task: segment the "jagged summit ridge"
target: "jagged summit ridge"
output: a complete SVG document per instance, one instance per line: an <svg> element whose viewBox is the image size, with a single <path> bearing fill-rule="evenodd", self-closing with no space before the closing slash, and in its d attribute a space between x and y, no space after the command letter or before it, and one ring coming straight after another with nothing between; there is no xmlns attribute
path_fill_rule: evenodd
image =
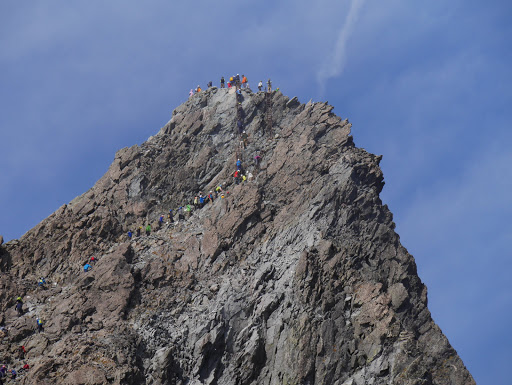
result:
<svg viewBox="0 0 512 385"><path fill-rule="evenodd" d="M237 124L237 96L233 90L211 88L192 97L174 111L171 120L145 143L118 151L108 171L89 191L65 205L18 240L2 246L2 286L4 323L8 326L10 344L25 344L32 369L21 378L21 383L154 384L467 384L475 382L430 316L427 306L426 289L417 276L414 260L401 245L388 209L378 197L384 183L379 164L380 158L354 146L348 121L335 116L327 103L301 103L278 92L272 92L272 132L266 126L267 93L242 90L241 106L244 128L249 136L246 150L241 148ZM191 202L199 192L208 193L221 183L226 194L192 213L184 220L158 228L157 219L162 214ZM235 186L232 177L238 157L253 179ZM126 231L151 222L152 234L127 240ZM25 297L27 313L17 318L9 301L18 295ZM35 316L45 320L45 333L33 334ZM34 287L38 276L45 276L51 285L45 291ZM86 274L81 266L93 255L99 260ZM14 366L20 363L4 344L2 352ZM256 152L263 157L258 167L252 160Z"/></svg>

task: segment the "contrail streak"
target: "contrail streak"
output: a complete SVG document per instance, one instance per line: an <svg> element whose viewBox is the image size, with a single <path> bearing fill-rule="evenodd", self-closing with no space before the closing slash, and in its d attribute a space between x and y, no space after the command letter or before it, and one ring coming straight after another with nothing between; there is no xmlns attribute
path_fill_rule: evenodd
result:
<svg viewBox="0 0 512 385"><path fill-rule="evenodd" d="M317 74L317 79L320 89L321 96L324 94L327 80L331 78L339 76L343 72L346 60L346 44L353 30L358 18L360 10L365 0L351 0L350 8L344 24L341 29L331 57L327 59L320 71Z"/></svg>

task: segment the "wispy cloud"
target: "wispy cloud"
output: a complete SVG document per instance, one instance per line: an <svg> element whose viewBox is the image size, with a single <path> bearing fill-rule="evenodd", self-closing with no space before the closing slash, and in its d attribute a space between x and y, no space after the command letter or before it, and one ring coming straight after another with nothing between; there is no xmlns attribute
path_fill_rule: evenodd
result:
<svg viewBox="0 0 512 385"><path fill-rule="evenodd" d="M326 83L327 80L338 76L343 72L346 60L346 49L347 43L354 29L356 23L359 17L360 11L365 1L366 0L351 0L350 8L345 21L339 33L338 38L334 47L332 54L324 63L323 67L317 72L317 79L320 89L320 95L324 94Z"/></svg>

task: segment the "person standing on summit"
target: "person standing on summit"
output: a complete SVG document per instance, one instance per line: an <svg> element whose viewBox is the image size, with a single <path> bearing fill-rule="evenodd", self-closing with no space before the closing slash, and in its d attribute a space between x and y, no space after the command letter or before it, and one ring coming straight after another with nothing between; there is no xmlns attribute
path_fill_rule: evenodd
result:
<svg viewBox="0 0 512 385"><path fill-rule="evenodd" d="M223 76L222 75L220 82L221 88L225 88L225 80Z"/></svg>

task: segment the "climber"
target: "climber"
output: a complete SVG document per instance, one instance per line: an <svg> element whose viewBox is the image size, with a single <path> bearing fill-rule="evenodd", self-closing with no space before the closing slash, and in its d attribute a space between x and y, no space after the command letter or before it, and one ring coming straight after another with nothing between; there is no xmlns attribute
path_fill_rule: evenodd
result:
<svg viewBox="0 0 512 385"><path fill-rule="evenodd" d="M97 260L93 255L90 259L90 262L94 264L98 261Z"/></svg>
<svg viewBox="0 0 512 385"><path fill-rule="evenodd" d="M11 379L14 379L12 380L16 379L17 374L15 370L16 369L11 369Z"/></svg>
<svg viewBox="0 0 512 385"><path fill-rule="evenodd" d="M26 352L26 350L24 346L22 344L18 349L18 356L20 360L24 359Z"/></svg>
<svg viewBox="0 0 512 385"><path fill-rule="evenodd" d="M227 88L231 88L232 87L232 83L228 81L227 86Z"/></svg>
<svg viewBox="0 0 512 385"><path fill-rule="evenodd" d="M239 177L240 173L238 169L233 175L234 179L236 185L238 185L240 181L239 182Z"/></svg>
<svg viewBox="0 0 512 385"><path fill-rule="evenodd" d="M201 87L198 85L196 89L196 93L198 93L202 91Z"/></svg>
<svg viewBox="0 0 512 385"><path fill-rule="evenodd" d="M189 93L189 97L192 97L194 95L194 91L192 88Z"/></svg>
<svg viewBox="0 0 512 385"><path fill-rule="evenodd" d="M86 263L83 268L85 273L86 272L87 272L91 270L92 266L90 264Z"/></svg>
<svg viewBox="0 0 512 385"><path fill-rule="evenodd" d="M248 86L247 81L247 77L246 79L245 75L242 75L242 88L247 88Z"/></svg>
<svg viewBox="0 0 512 385"><path fill-rule="evenodd" d="M213 192L211 189L208 195L208 197L211 203L213 203L214 199Z"/></svg>
<svg viewBox="0 0 512 385"><path fill-rule="evenodd" d="M133 235L130 229L127 234L129 240L133 239L132 238L132 234Z"/></svg>
<svg viewBox="0 0 512 385"><path fill-rule="evenodd" d="M237 125L239 133L240 135L243 131L243 124L241 120L238 120L237 123Z"/></svg>
<svg viewBox="0 0 512 385"><path fill-rule="evenodd" d="M237 170L240 171L242 170L242 163L240 159L238 159L236 163Z"/></svg>
<svg viewBox="0 0 512 385"><path fill-rule="evenodd" d="M146 234L148 237L151 233L151 228L150 224L147 224L146 228L145 229Z"/></svg>
<svg viewBox="0 0 512 385"><path fill-rule="evenodd" d="M236 87L239 88L240 88L240 77L238 73L235 78Z"/></svg>
<svg viewBox="0 0 512 385"><path fill-rule="evenodd" d="M23 315L23 302L21 297L17 297L16 302L15 309L17 312L19 317Z"/></svg>
<svg viewBox="0 0 512 385"><path fill-rule="evenodd" d="M136 236L139 237L141 236L142 226L139 226L136 231Z"/></svg>
<svg viewBox="0 0 512 385"><path fill-rule="evenodd" d="M215 189L215 197L217 198L219 194L220 193L224 190L222 190L222 186L220 183Z"/></svg>
<svg viewBox="0 0 512 385"><path fill-rule="evenodd" d="M261 80L260 81L258 84L258 90L261 91L263 86L263 84Z"/></svg>
<svg viewBox="0 0 512 385"><path fill-rule="evenodd" d="M222 75L220 82L220 84L221 88L225 88L225 80L223 76Z"/></svg>
<svg viewBox="0 0 512 385"><path fill-rule="evenodd" d="M168 213L169 220L172 224L174 221L173 214L173 210L171 209L169 209L169 215Z"/></svg>
<svg viewBox="0 0 512 385"><path fill-rule="evenodd" d="M159 228L161 228L163 224L164 220L164 215L162 214L159 219L158 225L159 223Z"/></svg>
<svg viewBox="0 0 512 385"><path fill-rule="evenodd" d="M272 84L270 78L269 78L267 82L267 88L268 92L271 92L272 88Z"/></svg>
<svg viewBox="0 0 512 385"><path fill-rule="evenodd" d="M0 369L0 378L6 377L7 375L7 369L6 365L2 365L2 367Z"/></svg>
<svg viewBox="0 0 512 385"><path fill-rule="evenodd" d="M234 80L233 76L231 76L229 80L230 83L233 84Z"/></svg>
<svg viewBox="0 0 512 385"><path fill-rule="evenodd" d="M44 331L43 324L42 319L41 321L38 317L36 320L36 321L38 332L39 333L43 332Z"/></svg>
<svg viewBox="0 0 512 385"><path fill-rule="evenodd" d="M254 159L256 167L257 168L259 169L261 160L261 156L257 154L257 155L254 156Z"/></svg>
<svg viewBox="0 0 512 385"><path fill-rule="evenodd" d="M198 196L195 196L194 199L193 204L196 209L198 208L199 201L197 200L199 199Z"/></svg>
<svg viewBox="0 0 512 385"><path fill-rule="evenodd" d="M212 86L212 81L210 81L209 83L208 81L207 88L211 88Z"/></svg>
<svg viewBox="0 0 512 385"><path fill-rule="evenodd" d="M247 179L247 178L244 173L242 176L242 183L246 181Z"/></svg>
<svg viewBox="0 0 512 385"><path fill-rule="evenodd" d="M185 220L185 217L183 213L183 207L180 206L178 210L178 219L179 221L184 220Z"/></svg>
<svg viewBox="0 0 512 385"><path fill-rule="evenodd" d="M46 283L45 279L42 277L40 277L38 282L38 286L44 286Z"/></svg>
<svg viewBox="0 0 512 385"><path fill-rule="evenodd" d="M204 205L204 197L201 193L199 196L199 206L201 209Z"/></svg>
<svg viewBox="0 0 512 385"><path fill-rule="evenodd" d="M244 150L246 147L247 149L248 140L248 136L245 130L244 130L242 134L242 142Z"/></svg>

